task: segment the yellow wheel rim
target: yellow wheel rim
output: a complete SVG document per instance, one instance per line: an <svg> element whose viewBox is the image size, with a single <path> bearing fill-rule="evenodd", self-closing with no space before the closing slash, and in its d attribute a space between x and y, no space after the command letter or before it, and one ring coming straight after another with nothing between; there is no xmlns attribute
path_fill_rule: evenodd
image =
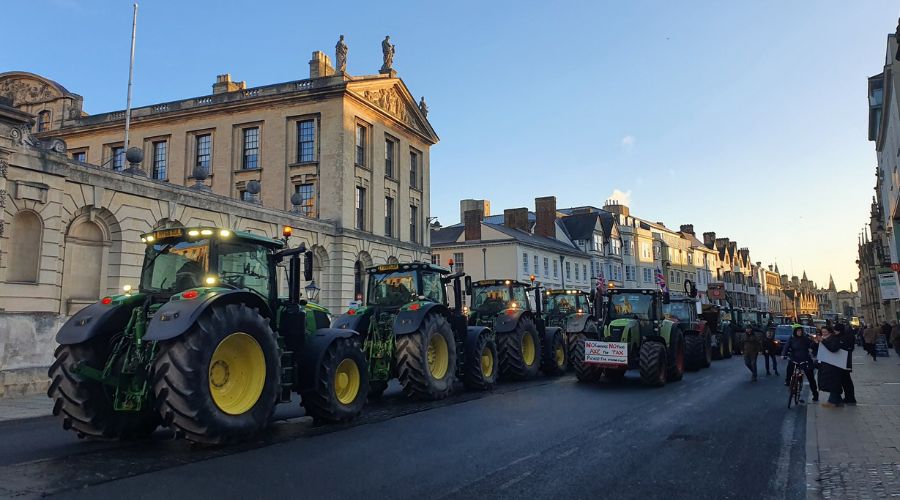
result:
<svg viewBox="0 0 900 500"><path fill-rule="evenodd" d="M229 415L240 415L251 409L257 402L263 390L266 377L266 365L264 353L258 342L252 336L238 331L228 336L219 343L211 358L208 372L209 388L213 401L220 410Z"/></svg>
<svg viewBox="0 0 900 500"><path fill-rule="evenodd" d="M358 366L353 360L345 358L340 362L335 371L334 378L334 389L337 400L344 405L351 404L358 397L360 386L360 372Z"/></svg>
<svg viewBox="0 0 900 500"><path fill-rule="evenodd" d="M527 333L523 335L521 349L522 347L522 356L524 361L526 365L530 366L534 364L535 358L535 345L532 336Z"/></svg>
<svg viewBox="0 0 900 500"><path fill-rule="evenodd" d="M482 373L483 377L488 378L493 375L494 365L494 358L493 353L490 348L486 346L483 350L481 356L481 365Z"/></svg>
<svg viewBox="0 0 900 500"><path fill-rule="evenodd" d="M558 367L561 368L565 365L565 354L564 350L562 346L557 346L555 350L555 360Z"/></svg>
<svg viewBox="0 0 900 500"><path fill-rule="evenodd" d="M429 372L434 379L443 379L448 372L449 358L449 352L447 343L443 336L435 334L430 338L426 354Z"/></svg>

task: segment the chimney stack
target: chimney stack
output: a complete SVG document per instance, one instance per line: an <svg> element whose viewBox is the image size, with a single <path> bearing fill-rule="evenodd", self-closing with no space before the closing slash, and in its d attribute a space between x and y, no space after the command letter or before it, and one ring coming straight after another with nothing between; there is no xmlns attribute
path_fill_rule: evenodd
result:
<svg viewBox="0 0 900 500"><path fill-rule="evenodd" d="M695 235L694 228L695 227L691 224L680 225L680 231L686 234Z"/></svg>
<svg viewBox="0 0 900 500"><path fill-rule="evenodd" d="M491 215L490 206L490 200L474 199L464 199L460 201L460 222L464 221L464 215L466 211L473 210L481 210L484 218Z"/></svg>
<svg viewBox="0 0 900 500"><path fill-rule="evenodd" d="M716 232L704 232L703 235L704 241L704 245L711 249L714 247L716 240Z"/></svg>
<svg viewBox="0 0 900 500"><path fill-rule="evenodd" d="M246 82L244 81L236 82L232 81L230 74L226 73L226 74L217 75L216 80L212 87L213 94L217 94L246 89Z"/></svg>
<svg viewBox="0 0 900 500"><path fill-rule="evenodd" d="M626 217L630 215L629 207L622 205L616 200L607 200L604 206L603 205L603 210L612 213L622 215Z"/></svg>
<svg viewBox="0 0 900 500"><path fill-rule="evenodd" d="M536 223L534 233L548 238L556 238L556 200L555 196L535 198Z"/></svg>
<svg viewBox="0 0 900 500"><path fill-rule="evenodd" d="M516 229L528 232L528 208L516 208L514 209L508 209L504 210L504 225L511 229Z"/></svg>
<svg viewBox="0 0 900 500"><path fill-rule="evenodd" d="M470 241L481 240L482 236L481 231L481 223L483 219L483 212L479 210L469 210L464 213L465 241Z"/></svg>
<svg viewBox="0 0 900 500"><path fill-rule="evenodd" d="M334 70L330 58L324 53L320 51L316 51L312 53L312 57L309 62L310 70L310 78L328 77L334 74Z"/></svg>

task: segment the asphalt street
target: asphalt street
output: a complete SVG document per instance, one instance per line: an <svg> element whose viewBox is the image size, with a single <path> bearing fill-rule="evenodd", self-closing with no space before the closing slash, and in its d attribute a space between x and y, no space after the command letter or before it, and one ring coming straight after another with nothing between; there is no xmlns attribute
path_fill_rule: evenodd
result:
<svg viewBox="0 0 900 500"><path fill-rule="evenodd" d="M659 388L644 388L632 371L621 384L580 385L572 376L501 385L489 394L464 393L437 403L410 403L394 388L380 401L369 405L362 421L351 425L314 427L295 405L283 406L273 427L253 442L226 448L199 447L171 439L171 434L160 430L152 439L138 443L98 443L79 440L51 417L0 423L0 498L57 495L66 498L435 498L718 498L805 498L805 407L787 410L783 378L763 375L753 384L740 358L714 362L710 369L686 374L684 380Z"/></svg>

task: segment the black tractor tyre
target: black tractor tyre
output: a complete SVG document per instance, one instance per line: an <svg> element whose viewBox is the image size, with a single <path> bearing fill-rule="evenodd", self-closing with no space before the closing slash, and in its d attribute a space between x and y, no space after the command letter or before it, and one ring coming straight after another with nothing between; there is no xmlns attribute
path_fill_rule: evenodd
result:
<svg viewBox="0 0 900 500"><path fill-rule="evenodd" d="M496 343L488 331L482 331L474 347L468 351L464 368L463 382L466 389L478 391L485 391L493 389L498 379L500 367Z"/></svg>
<svg viewBox="0 0 900 500"><path fill-rule="evenodd" d="M386 390L388 386L388 381L379 380L379 381L369 381L368 400L377 400L381 398Z"/></svg>
<svg viewBox="0 0 900 500"><path fill-rule="evenodd" d="M665 345L660 342L648 341L642 344L639 351L639 356L640 376L644 384L655 387L660 387L666 384L667 378L667 354Z"/></svg>
<svg viewBox="0 0 900 500"><path fill-rule="evenodd" d="M574 332L568 332L567 335L569 368L574 368L574 363L571 361L576 357L578 344L577 343L578 334ZM591 320L587 320L584 326L583 333L587 340L596 340L599 336L599 330L595 321Z"/></svg>
<svg viewBox="0 0 900 500"><path fill-rule="evenodd" d="M551 339L543 347L542 371L548 376L558 376L564 374L568 367L570 358L567 344L562 330L556 330Z"/></svg>
<svg viewBox="0 0 900 500"><path fill-rule="evenodd" d="M425 317L417 331L413 333L396 337L395 355L398 377L404 392L408 397L420 400L437 400L445 398L452 392L457 362L456 344L453 332L447 319L440 314L432 313ZM438 353L440 340L435 337L443 339L446 353ZM432 360L429 360L429 352L433 353ZM439 376L434 370L443 371Z"/></svg>
<svg viewBox="0 0 900 500"><path fill-rule="evenodd" d="M685 348L685 338L682 332L678 328L673 328L670 334L670 342L667 351L667 381L672 382L682 380L685 370L686 357Z"/></svg>
<svg viewBox="0 0 900 500"><path fill-rule="evenodd" d="M684 345L685 367L687 370L696 371L703 367L703 363L706 353L705 354L704 337L698 334L691 334L684 337Z"/></svg>
<svg viewBox="0 0 900 500"><path fill-rule="evenodd" d="M580 382L590 383L598 381L601 377L603 373L603 369L596 365L590 364L584 362L585 356L585 343L588 339L584 333L579 333L575 335L575 354L569 359L574 368L577 380Z"/></svg>
<svg viewBox="0 0 900 500"><path fill-rule="evenodd" d="M277 343L268 321L257 309L241 304L229 304L222 306L215 306L205 314L184 334L171 340L160 342L160 349L154 364L153 389L156 399L156 405L165 425L173 428L178 435L194 442L217 445L238 442L249 438L267 426L280 395L280 355ZM263 357L264 379L258 396L249 408L238 413L226 413L215 400L211 389L210 372L225 373L223 384L231 380L232 368L227 364L212 360L218 348L241 334L251 336ZM234 363L244 362L251 354L245 351L243 358L233 357L230 361ZM253 370L233 371L245 375ZM252 349L253 343L245 343Z"/></svg>
<svg viewBox="0 0 900 500"><path fill-rule="evenodd" d="M501 378L508 380L525 380L533 378L539 373L541 362L541 346L540 337L532 319L523 316L513 331L497 335ZM531 347L531 363L529 364L524 351L527 342L530 337Z"/></svg>
<svg viewBox="0 0 900 500"><path fill-rule="evenodd" d="M54 400L53 415L61 417L63 428L75 431L79 437L104 440L129 440L147 437L159 426L160 420L151 403L140 411L116 411L113 407L113 394L111 388L95 380L83 378L73 371L78 362L102 371L110 353L109 338L96 338L84 343L71 345L60 345L55 352L55 360L47 371L51 382L46 395Z"/></svg>
<svg viewBox="0 0 900 500"><path fill-rule="evenodd" d="M301 403L307 415L312 416L315 422L344 422L352 420L360 415L369 393L368 370L365 356L353 339L338 339L333 341L326 351L319 369L319 380L314 389L301 392Z"/></svg>

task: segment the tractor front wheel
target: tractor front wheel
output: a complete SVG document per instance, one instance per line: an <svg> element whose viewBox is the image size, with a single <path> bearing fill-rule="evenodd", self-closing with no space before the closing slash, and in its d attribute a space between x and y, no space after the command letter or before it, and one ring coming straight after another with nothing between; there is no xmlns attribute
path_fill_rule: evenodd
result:
<svg viewBox="0 0 900 500"><path fill-rule="evenodd" d="M642 344L640 348L639 355L640 375L643 382L647 385L658 387L665 385L667 377L667 367L666 346L660 342L648 341Z"/></svg>
<svg viewBox="0 0 900 500"><path fill-rule="evenodd" d="M484 391L492 389L495 385L498 377L499 367L496 344L487 331L482 331L473 347L467 354L464 370L463 382L465 387L470 390Z"/></svg>
<svg viewBox="0 0 900 500"><path fill-rule="evenodd" d="M429 314L424 319L418 330L413 333L396 337L396 353L398 377L405 393L410 397L422 400L436 400L445 398L452 392L457 356L453 332L446 318L439 314Z"/></svg>
<svg viewBox="0 0 900 500"><path fill-rule="evenodd" d="M192 441L209 444L223 444L244 440L266 427L272 414L280 392L280 358L277 343L267 320L258 311L242 304L231 304L214 308L210 312L202 316L188 332L171 340L160 343L160 351L156 359L153 379L157 408L165 424L173 428L180 435Z"/></svg>
<svg viewBox="0 0 900 500"><path fill-rule="evenodd" d="M688 370L695 371L703 367L703 363L706 355L704 341L704 337L699 334L691 334L684 337L684 344L685 366Z"/></svg>
<svg viewBox="0 0 900 500"><path fill-rule="evenodd" d="M91 368L102 371L110 353L108 338L96 338L84 343L59 346L55 353L55 359L48 372L51 381L47 395L55 401L52 411L53 415L61 417L63 428L74 430L81 438L130 440L147 437L156 429L160 422L158 415L153 410L152 405L139 411L118 411L114 409L112 389L96 380L84 378L76 372L75 367L82 363Z"/></svg>
<svg viewBox="0 0 900 500"><path fill-rule="evenodd" d="M585 363L585 343L588 339L584 333L575 334L575 354L570 358L578 381L587 383L599 381L603 373L603 369L594 364Z"/></svg>
<svg viewBox="0 0 900 500"><path fill-rule="evenodd" d="M542 365L542 369L546 376L556 376L564 374L569 364L569 356L567 343L562 330L557 329L552 334L545 344Z"/></svg>
<svg viewBox="0 0 900 500"><path fill-rule="evenodd" d="M701 365L702 368L707 368L711 366L712 359L712 348L710 339L708 335L702 335L700 338L703 340L704 354Z"/></svg>
<svg viewBox="0 0 900 500"><path fill-rule="evenodd" d="M313 417L314 421L333 422L351 421L361 413L369 392L368 371L365 358L357 343L349 339L336 339L329 346L319 367L319 376L317 386L313 390L301 392L302 404L307 414Z"/></svg>
<svg viewBox="0 0 900 500"><path fill-rule="evenodd" d="M540 368L540 339L534 323L529 317L521 317L514 331L497 335L500 361L501 375L504 379L517 380L524 380L533 378L537 375Z"/></svg>

